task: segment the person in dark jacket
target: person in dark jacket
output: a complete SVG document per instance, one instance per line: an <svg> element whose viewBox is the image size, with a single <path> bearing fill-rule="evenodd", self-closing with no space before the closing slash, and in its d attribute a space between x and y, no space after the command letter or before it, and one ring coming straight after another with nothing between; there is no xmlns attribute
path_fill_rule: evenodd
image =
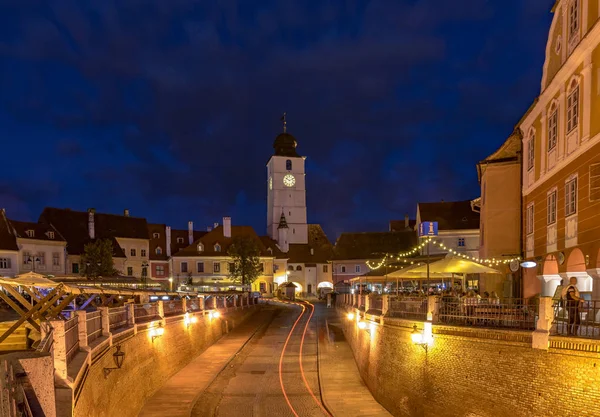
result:
<svg viewBox="0 0 600 417"><path fill-rule="evenodd" d="M565 302L568 315L567 335L577 335L581 321L580 312L581 305L584 300L581 296L577 287L577 277L570 277L569 285L562 289L562 297Z"/></svg>

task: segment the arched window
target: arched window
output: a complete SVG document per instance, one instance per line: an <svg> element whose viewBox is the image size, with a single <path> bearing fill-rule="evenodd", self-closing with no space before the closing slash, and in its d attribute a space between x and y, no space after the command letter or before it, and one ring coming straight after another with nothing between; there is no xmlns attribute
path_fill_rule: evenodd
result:
<svg viewBox="0 0 600 417"><path fill-rule="evenodd" d="M299 265L296 267L296 271L302 271L302 266Z"/></svg>
<svg viewBox="0 0 600 417"><path fill-rule="evenodd" d="M291 171L292 169L292 161L288 159L287 161L286 159L286 170Z"/></svg>
<svg viewBox="0 0 600 417"><path fill-rule="evenodd" d="M288 268L289 271L293 271L294 269L295 268L291 265L289 265Z"/></svg>
<svg viewBox="0 0 600 417"><path fill-rule="evenodd" d="M155 252L157 255L161 255L162 253L162 249L161 247L157 247L155 250Z"/></svg>
<svg viewBox="0 0 600 417"><path fill-rule="evenodd" d="M552 150L556 147L557 143L558 123L558 107L556 103L553 103L550 109L548 121L548 151Z"/></svg>
<svg viewBox="0 0 600 417"><path fill-rule="evenodd" d="M216 244L215 244L214 248L215 252L219 252L221 251L221 247L218 243Z"/></svg>
<svg viewBox="0 0 600 417"><path fill-rule="evenodd" d="M202 244L198 244L197 249L198 252L203 252L203 250L204 248Z"/></svg>
<svg viewBox="0 0 600 417"><path fill-rule="evenodd" d="M567 99L567 133L571 132L577 128L579 119L579 85L576 79L573 79L570 85L568 94Z"/></svg>

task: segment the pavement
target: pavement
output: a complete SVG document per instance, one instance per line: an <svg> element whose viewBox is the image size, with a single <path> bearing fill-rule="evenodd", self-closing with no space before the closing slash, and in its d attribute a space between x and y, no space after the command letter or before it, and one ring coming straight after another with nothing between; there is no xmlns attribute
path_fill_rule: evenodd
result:
<svg viewBox="0 0 600 417"><path fill-rule="evenodd" d="M336 333L335 322L339 320L333 308L328 310L323 303L316 303L313 318L308 322L312 307L271 302L264 309L222 338L170 379L154 396L150 398L139 415L144 417L157 416L187 417L214 416L224 417L265 416L297 417L314 416L390 416L388 412L375 401L361 379L349 346L340 334ZM302 365L300 365L300 350L302 350Z"/></svg>

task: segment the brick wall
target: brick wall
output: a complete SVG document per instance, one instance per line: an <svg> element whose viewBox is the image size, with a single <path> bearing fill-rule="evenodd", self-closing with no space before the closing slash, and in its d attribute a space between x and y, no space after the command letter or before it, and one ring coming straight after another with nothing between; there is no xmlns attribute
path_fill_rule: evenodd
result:
<svg viewBox="0 0 600 417"><path fill-rule="evenodd" d="M122 368L111 372L106 379L102 369L115 367L112 355L114 347L99 360L91 366L73 413L75 417L117 417L137 416L146 400L172 376L216 341L225 333L225 321L229 330L235 327L255 312L256 307L229 313L221 319L212 320L207 316L199 316L199 321L187 328L181 320L166 325L163 336L152 341L148 331L140 331L133 337L121 343L121 350L126 353Z"/></svg>
<svg viewBox="0 0 600 417"><path fill-rule="evenodd" d="M531 335L524 332L473 330L464 328L434 327L434 341L428 352L411 342L412 322L395 319L386 319L383 325L372 324L365 330L358 329L355 322L342 318L342 325L346 338L352 347L362 377L377 400L396 416L438 416L505 417L600 416L600 354L564 350L537 350L531 348Z"/></svg>

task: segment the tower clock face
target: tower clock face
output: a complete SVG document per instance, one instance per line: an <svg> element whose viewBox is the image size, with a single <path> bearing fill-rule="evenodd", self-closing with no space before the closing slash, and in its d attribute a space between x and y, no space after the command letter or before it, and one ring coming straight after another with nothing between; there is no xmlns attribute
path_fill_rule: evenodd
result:
<svg viewBox="0 0 600 417"><path fill-rule="evenodd" d="M269 190L272 190L273 188L273 181L272 177L269 177L268 186L269 186Z"/></svg>
<svg viewBox="0 0 600 417"><path fill-rule="evenodd" d="M294 186L296 181L294 176L290 174L286 174L283 179L283 183L286 187L290 187Z"/></svg>

